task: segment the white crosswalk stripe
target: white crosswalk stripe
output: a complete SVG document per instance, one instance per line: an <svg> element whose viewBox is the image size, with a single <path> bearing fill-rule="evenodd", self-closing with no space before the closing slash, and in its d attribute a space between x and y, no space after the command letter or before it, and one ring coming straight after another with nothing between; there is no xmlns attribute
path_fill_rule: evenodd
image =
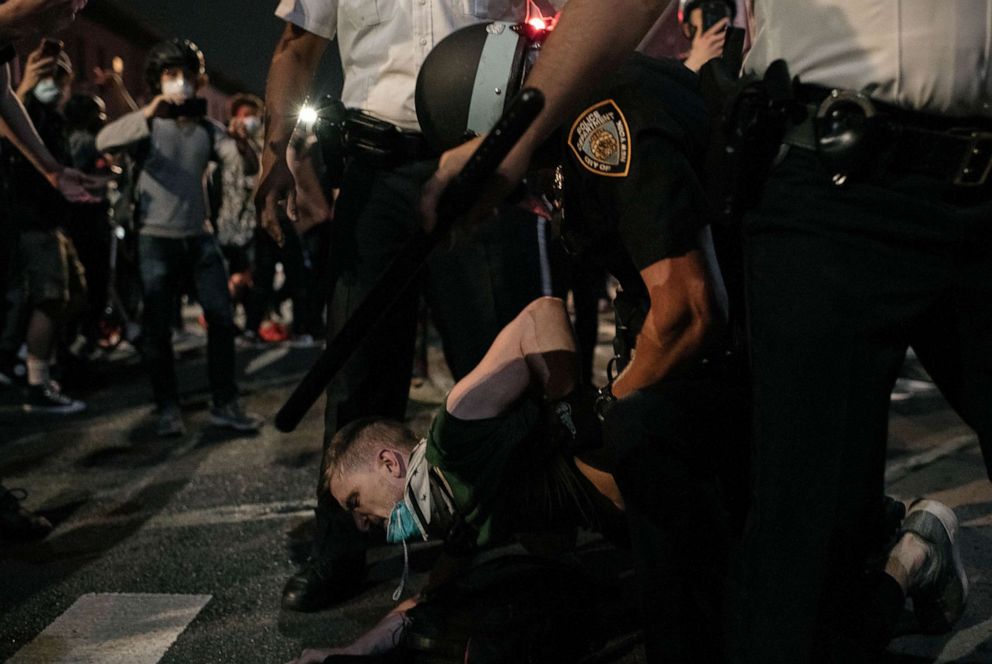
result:
<svg viewBox="0 0 992 664"><path fill-rule="evenodd" d="M157 664L168 649L211 599L209 595L134 594L85 594L33 640L8 660L8 664L132 664Z"/></svg>

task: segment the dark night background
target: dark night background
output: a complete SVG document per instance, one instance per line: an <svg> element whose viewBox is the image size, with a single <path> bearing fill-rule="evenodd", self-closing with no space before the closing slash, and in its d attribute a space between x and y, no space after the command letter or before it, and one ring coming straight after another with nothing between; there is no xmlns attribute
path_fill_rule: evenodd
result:
<svg viewBox="0 0 992 664"><path fill-rule="evenodd" d="M222 72L226 77L242 83L248 91L260 94L264 93L265 78L274 47L284 26L284 22L274 16L278 0L91 0L90 5L111 4L135 16L149 28L165 37L182 36L192 39L204 51L209 69ZM330 91L341 86L336 46L332 43L318 79L321 88Z"/></svg>

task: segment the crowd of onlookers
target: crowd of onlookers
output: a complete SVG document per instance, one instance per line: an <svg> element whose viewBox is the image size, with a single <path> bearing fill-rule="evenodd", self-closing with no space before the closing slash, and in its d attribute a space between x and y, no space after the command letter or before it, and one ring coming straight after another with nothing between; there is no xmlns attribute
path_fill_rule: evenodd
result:
<svg viewBox="0 0 992 664"><path fill-rule="evenodd" d="M26 411L64 415L81 411L87 406L74 392L74 378L86 375L87 366L125 343L143 355L152 379L162 436L183 432L170 342L190 324L206 327L214 421L243 429L257 428L260 420L239 408L234 383L234 345L256 345L278 342L312 346L323 328L323 300L315 273L319 261L321 227L306 234L288 233L282 247L257 227L253 194L262 144L264 109L262 99L246 93L231 97L226 127L209 118L196 92L205 82L203 53L187 40L172 40L153 47L146 64L147 102L141 106L124 86L120 73L98 68L88 75L99 95L72 93L79 74L59 41L45 39L24 59L16 93L45 145L59 163L99 178L100 185L85 202L70 202L53 190L28 158L6 140L2 150L3 268L0 277L0 381ZM184 304L196 302L204 311L198 322L184 321Z"/></svg>

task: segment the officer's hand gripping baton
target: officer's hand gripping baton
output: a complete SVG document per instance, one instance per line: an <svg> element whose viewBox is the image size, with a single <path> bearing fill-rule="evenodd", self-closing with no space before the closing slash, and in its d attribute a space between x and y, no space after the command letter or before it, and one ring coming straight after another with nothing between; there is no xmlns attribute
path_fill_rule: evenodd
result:
<svg viewBox="0 0 992 664"><path fill-rule="evenodd" d="M437 223L430 233L419 231L394 260L361 303L331 341L276 415L274 424L282 432L293 431L333 378L360 344L385 317L424 265L431 252L459 218L470 210L482 189L543 108L544 100L541 92L528 88L520 92L459 173L444 190L438 205Z"/></svg>

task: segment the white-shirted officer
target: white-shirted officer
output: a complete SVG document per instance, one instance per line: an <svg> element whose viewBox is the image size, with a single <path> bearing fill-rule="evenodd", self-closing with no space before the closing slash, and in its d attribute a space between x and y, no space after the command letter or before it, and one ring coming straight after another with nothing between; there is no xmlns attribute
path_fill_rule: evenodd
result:
<svg viewBox="0 0 992 664"><path fill-rule="evenodd" d="M992 63L987 56L992 42L992 0L957 0L948 4L914 0L755 0L753 8L753 47L745 69L758 73L780 57L805 84L799 92L813 119L789 130L786 155L773 171L759 205L745 220L755 412L755 506L745 547L740 612L730 649L732 658L753 662L859 661L857 638L865 602L909 589L922 628L947 629L962 612L968 588L962 567L951 553L958 528L953 514L924 501L911 507L899 542L909 562L898 574L899 586L878 587L879 575L864 572L865 555L881 545L869 536L881 516L889 394L909 343L961 417L977 432L992 475L992 188L988 181L992 157ZM491 188L494 199L519 177L533 153L583 91L625 56L663 10L667 2L572 0L527 83L544 91L548 102L541 116L500 169L502 183ZM440 192L474 148L474 142L445 155L421 206L429 216Z"/></svg>
<svg viewBox="0 0 992 664"><path fill-rule="evenodd" d="M421 185L435 169L436 159L419 132L414 105L415 82L422 62L436 43L459 27L495 19L523 21L530 5L526 0L282 0L275 12L288 24L272 60L267 87L267 133L257 196L261 223L278 240L281 236L277 207L295 188L297 213L303 226L332 217L330 268L333 287L328 315L330 336L340 329L417 227L417 204ZM491 224L474 237L431 259L425 292L443 342L446 360L457 380L481 359L499 330L539 293L539 280L521 281L527 270L519 265L527 243L537 252L537 234L532 218L520 211L511 223ZM357 418L376 415L403 420L411 374L419 292L413 289L374 336L367 339L329 386L325 422L325 444L340 427ZM286 147L321 57L331 39L337 40L344 72L342 99L350 126L349 135L364 147L348 148L342 180L328 202L312 172L298 172L295 183L286 162ZM348 517L326 499L326 492L318 491L317 531L311 560L285 585L283 607L305 611L322 609L360 586L365 574L365 544Z"/></svg>
<svg viewBox="0 0 992 664"><path fill-rule="evenodd" d="M752 662L855 661L835 635L849 630L848 620L866 592L879 593L864 582L862 559L879 545L869 535L883 517L877 508L883 490L889 395L909 344L949 401L978 435L992 474L992 188L987 180L992 160L992 82L988 54L992 38L992 0L961 0L938 4L917 0L835 0L831 2L755 0L755 40L744 69L761 74L774 59L784 59L803 83L798 92L811 117L786 135L788 155L775 168L758 207L745 218L754 383L754 432L757 450L752 525L744 550L739 649ZM925 631L946 631L962 612L968 585L959 566L908 572L916 615ZM957 533L954 515L918 504L903 524L909 548L940 552ZM811 504L826 510L816 523L800 515Z"/></svg>

